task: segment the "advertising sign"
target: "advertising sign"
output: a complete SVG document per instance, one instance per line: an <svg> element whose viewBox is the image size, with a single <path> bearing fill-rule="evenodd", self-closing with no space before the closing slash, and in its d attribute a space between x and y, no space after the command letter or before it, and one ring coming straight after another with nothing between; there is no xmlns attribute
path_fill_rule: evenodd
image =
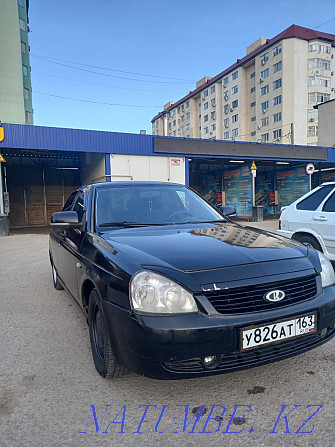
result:
<svg viewBox="0 0 335 447"><path fill-rule="evenodd" d="M306 172L304 167L296 167L286 171L277 171L276 176L277 184L277 188L279 192L279 205L280 207L289 205L303 195L309 191L309 176Z"/></svg>
<svg viewBox="0 0 335 447"><path fill-rule="evenodd" d="M251 171L249 166L243 166L235 169L224 172L224 189L226 193L226 205L233 205L236 209L236 217L250 217L252 214L252 180Z"/></svg>

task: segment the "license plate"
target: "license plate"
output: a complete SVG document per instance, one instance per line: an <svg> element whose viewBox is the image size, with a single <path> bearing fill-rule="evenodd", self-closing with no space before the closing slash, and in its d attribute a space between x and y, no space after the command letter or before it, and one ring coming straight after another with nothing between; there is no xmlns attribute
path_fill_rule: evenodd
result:
<svg viewBox="0 0 335 447"><path fill-rule="evenodd" d="M317 328L317 321L316 314L311 314L311 315L300 317L296 317L289 320L283 321L273 324L256 327L248 328L241 330L241 351L272 343L278 342L305 334L316 332Z"/></svg>

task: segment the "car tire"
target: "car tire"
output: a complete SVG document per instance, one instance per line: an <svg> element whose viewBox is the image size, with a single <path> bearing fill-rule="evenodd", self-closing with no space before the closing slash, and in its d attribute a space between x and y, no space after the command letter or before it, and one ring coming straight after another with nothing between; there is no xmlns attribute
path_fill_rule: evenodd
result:
<svg viewBox="0 0 335 447"><path fill-rule="evenodd" d="M123 366L119 365L113 352L107 327L101 304L100 298L96 290L94 288L89 296L88 319L89 329L91 349L95 367L101 376L107 379L118 377L122 375L127 371Z"/></svg>
<svg viewBox="0 0 335 447"><path fill-rule="evenodd" d="M297 240L302 243L311 245L314 248L322 253L323 251L320 244L319 243L314 237L307 235L302 235L298 237Z"/></svg>
<svg viewBox="0 0 335 447"><path fill-rule="evenodd" d="M53 284L55 289L58 290L62 290L64 289L61 283L60 283L57 271L53 263L52 264L52 270Z"/></svg>

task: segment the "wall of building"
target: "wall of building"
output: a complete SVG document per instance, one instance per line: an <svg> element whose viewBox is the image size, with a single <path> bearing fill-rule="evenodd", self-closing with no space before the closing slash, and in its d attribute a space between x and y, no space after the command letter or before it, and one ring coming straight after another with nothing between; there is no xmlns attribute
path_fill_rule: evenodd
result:
<svg viewBox="0 0 335 447"><path fill-rule="evenodd" d="M328 147L334 147L335 143L335 128L334 124L335 120L335 101L330 101L325 103L318 107L318 122L319 128L318 141L318 145Z"/></svg>
<svg viewBox="0 0 335 447"><path fill-rule="evenodd" d="M0 53L1 57L0 70L0 119L2 122L26 124L33 122L32 113L31 86L29 55L28 32L26 1L1 0L0 15ZM20 30L20 19L22 19L22 26L24 30ZM25 66L27 71L23 72Z"/></svg>
<svg viewBox="0 0 335 447"><path fill-rule="evenodd" d="M111 181L127 181L131 180L138 181L164 181L185 184L185 157L145 156L123 155L111 154Z"/></svg>
<svg viewBox="0 0 335 447"><path fill-rule="evenodd" d="M83 185L92 183L97 182L105 182L106 180L105 154L93 153L88 152L84 154L81 158L81 182Z"/></svg>

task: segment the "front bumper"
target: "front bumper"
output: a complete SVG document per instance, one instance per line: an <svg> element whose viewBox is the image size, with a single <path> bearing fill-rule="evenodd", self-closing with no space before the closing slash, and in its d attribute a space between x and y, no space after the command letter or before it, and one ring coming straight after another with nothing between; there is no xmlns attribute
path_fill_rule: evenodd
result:
<svg viewBox="0 0 335 447"><path fill-rule="evenodd" d="M335 334L335 286L324 289L317 297L300 303L260 313L237 314L228 316L217 314L211 316L202 313L171 316L151 316L139 315L106 301L102 302L109 329L112 345L119 363L134 372L148 377L160 379L178 379L225 373L261 365L280 360L304 352L320 345L331 339ZM243 352L239 350L241 329L253 325L262 325L280 320L307 315L314 312L317 314L317 332ZM203 365L202 358L216 354L218 361L214 369L206 369ZM321 334L323 328L325 333Z"/></svg>

